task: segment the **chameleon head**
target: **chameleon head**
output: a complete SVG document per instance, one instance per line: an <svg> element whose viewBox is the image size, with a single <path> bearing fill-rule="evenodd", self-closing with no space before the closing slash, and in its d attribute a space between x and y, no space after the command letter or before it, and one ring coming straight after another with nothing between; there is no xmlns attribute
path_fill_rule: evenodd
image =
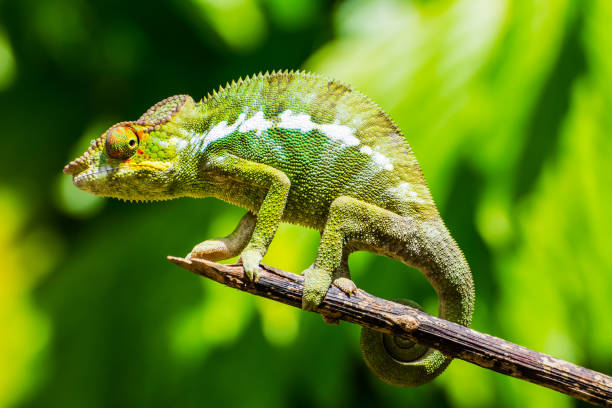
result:
<svg viewBox="0 0 612 408"><path fill-rule="evenodd" d="M139 120L132 122L121 122L111 127L100 137L92 142L91 147L81 156L64 167L64 173L72 175L74 185L81 189L98 195L131 200L157 200L171 198L181 194L174 187L175 164L188 143L187 137L180 130L180 121L174 120L188 101L193 106L193 100L184 94L160 102L147 111Z"/></svg>

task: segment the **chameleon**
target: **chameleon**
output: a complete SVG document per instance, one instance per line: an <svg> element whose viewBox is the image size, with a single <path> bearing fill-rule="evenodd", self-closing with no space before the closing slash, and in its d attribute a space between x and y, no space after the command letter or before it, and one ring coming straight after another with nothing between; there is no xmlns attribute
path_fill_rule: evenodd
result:
<svg viewBox="0 0 612 408"><path fill-rule="evenodd" d="M257 280L259 265L281 221L317 229L322 234L315 261L304 271L303 310L315 310L332 284L351 297L358 289L349 277L348 258L351 253L364 250L398 260L424 274L438 294L440 317L467 326L471 323L474 303L474 292L471 272L463 254L442 221L415 156L400 129L379 106L363 94L338 81L313 73L286 70L261 73L229 83L198 101L187 95L172 96L155 104L137 120L117 123L95 140L84 154L65 166L64 173L71 175L74 186L93 194L127 200L164 200L179 197L214 197L245 208L247 212L230 235L197 244L187 257L218 261L240 255L245 275L251 280ZM377 377L392 385L406 387L427 383L442 372L452 360L440 352L398 337L362 328L361 346L366 364Z"/></svg>

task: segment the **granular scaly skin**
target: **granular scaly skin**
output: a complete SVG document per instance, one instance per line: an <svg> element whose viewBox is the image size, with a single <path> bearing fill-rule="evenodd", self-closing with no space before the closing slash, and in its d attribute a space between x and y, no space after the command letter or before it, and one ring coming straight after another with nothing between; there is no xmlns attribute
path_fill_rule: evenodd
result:
<svg viewBox="0 0 612 408"><path fill-rule="evenodd" d="M197 103L188 95L174 96L156 104L136 121L117 123L92 143L88 151L65 167L64 172L73 176L73 182L78 188L99 195L131 200L161 200L184 196L195 197L211 196L249 209L235 231L227 237L205 241L195 246L189 256L220 260L240 255L248 278L257 279L258 267L281 221L299 224L320 230L322 237L315 262L305 271L304 309L310 310L318 306L332 282L349 295L356 289L350 278L347 259L351 252L365 250L397 259L420 270L438 292L440 317L468 326L473 312L474 295L471 274L465 259L440 218L419 166L400 129L374 102L343 84L310 73L285 71L254 76L228 85ZM367 364L379 378L393 385L408 386L425 383L443 371L450 361L438 351L423 349L396 338L364 329L361 344Z"/></svg>

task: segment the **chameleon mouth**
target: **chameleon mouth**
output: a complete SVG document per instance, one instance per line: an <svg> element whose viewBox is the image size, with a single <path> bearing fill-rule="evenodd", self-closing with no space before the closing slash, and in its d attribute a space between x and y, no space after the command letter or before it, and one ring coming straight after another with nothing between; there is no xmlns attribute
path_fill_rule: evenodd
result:
<svg viewBox="0 0 612 408"><path fill-rule="evenodd" d="M171 166L167 163L146 162L136 164L132 164L128 166L117 166L89 167L86 163L84 168L75 173L68 173L73 175L73 184L79 188L86 188L90 185L95 184L103 179L107 178L116 179L116 177L122 178L130 175L144 171L155 172L166 171ZM78 164L79 167L84 165Z"/></svg>
<svg viewBox="0 0 612 408"><path fill-rule="evenodd" d="M78 187L86 185L93 181L116 173L121 170L121 168L115 167L104 167L102 168L85 171L82 170L78 173L75 174L71 173L66 174L73 174L73 184Z"/></svg>

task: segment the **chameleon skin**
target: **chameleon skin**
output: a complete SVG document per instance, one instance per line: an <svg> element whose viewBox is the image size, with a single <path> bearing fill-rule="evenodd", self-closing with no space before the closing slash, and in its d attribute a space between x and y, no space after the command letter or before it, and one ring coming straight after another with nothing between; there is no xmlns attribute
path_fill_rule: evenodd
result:
<svg viewBox="0 0 612 408"><path fill-rule="evenodd" d="M249 210L232 234L223 238L208 240L196 245L188 256L216 260L227 259L240 254L247 277L256 280L258 267L281 221L299 224L319 230L322 236L316 259L305 272L303 308L310 311L319 305L331 284L335 284L350 296L357 289L350 279L347 260L350 252L365 250L393 258L422 271L438 293L440 317L466 326L470 324L474 300L472 277L463 255L441 220L416 159L398 127L373 101L343 84L310 73L285 71L258 75L229 84L198 102L186 95L178 95L159 102L136 121L117 123L92 143L88 151L65 167L64 172L73 176L73 182L78 188L95 194L129 200L163 200L178 197L215 197ZM366 363L379 378L393 385L408 386L423 384L441 373L451 360L440 353L392 336L363 329L361 343Z"/></svg>

